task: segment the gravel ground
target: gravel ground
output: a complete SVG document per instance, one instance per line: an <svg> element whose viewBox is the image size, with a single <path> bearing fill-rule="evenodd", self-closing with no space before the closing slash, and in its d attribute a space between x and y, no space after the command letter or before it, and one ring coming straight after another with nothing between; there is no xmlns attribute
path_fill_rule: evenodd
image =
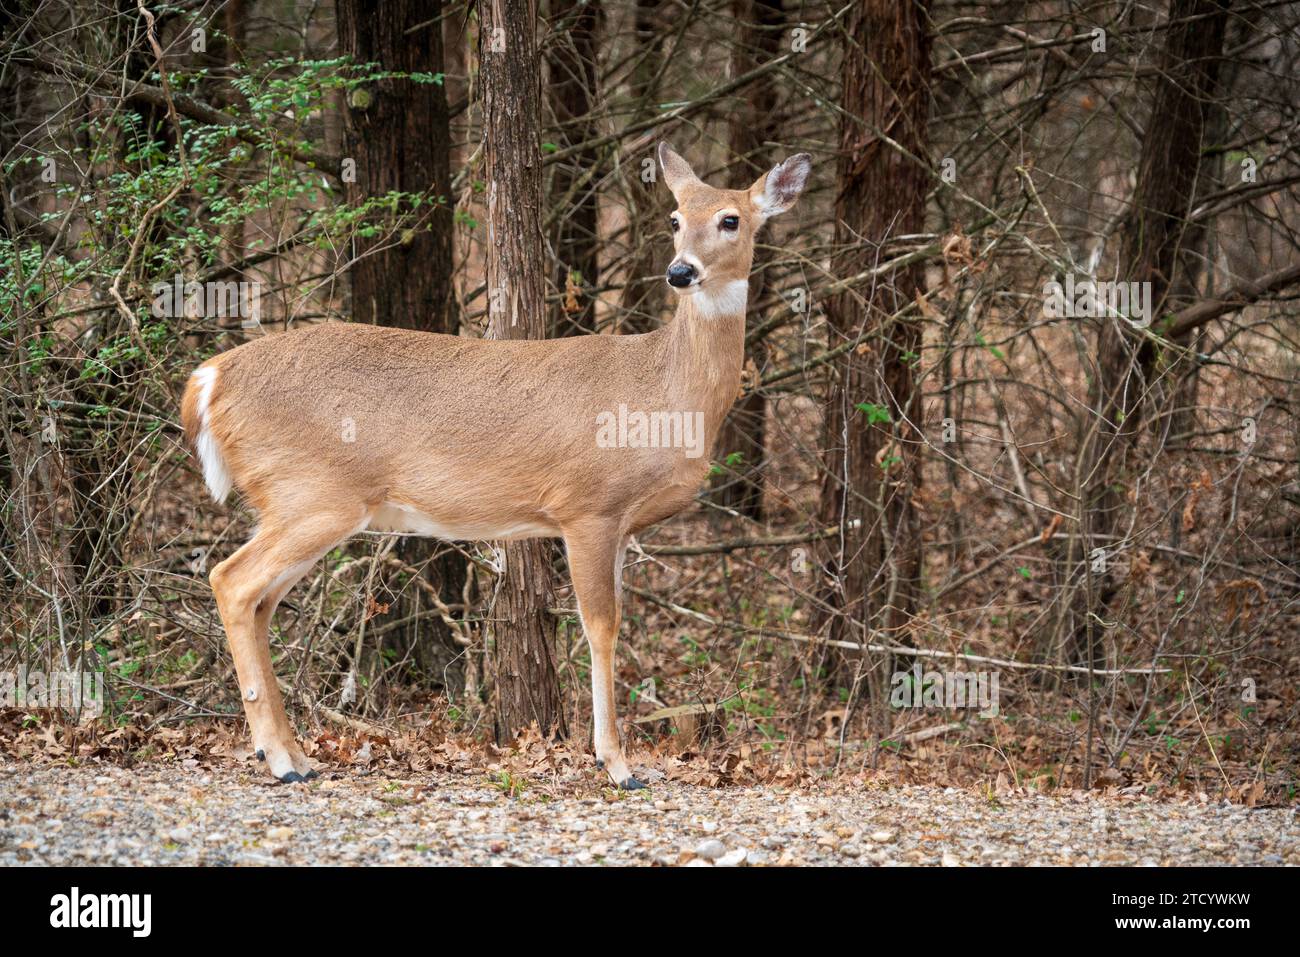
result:
<svg viewBox="0 0 1300 957"><path fill-rule="evenodd" d="M404 864L551 865L625 864L689 866L819 864L896 865L1079 865L1300 864L1300 821L1296 807L1256 809L1196 802L1152 802L1099 797L985 796L949 788L787 790L774 788L703 788L661 782L646 791L619 795L600 786L596 777L555 787L527 786L514 797L485 779L439 774L403 781L356 773L332 773L307 785L277 785L245 771L161 766L130 770L104 765L36 767L0 766L0 864L207 865Z"/></svg>

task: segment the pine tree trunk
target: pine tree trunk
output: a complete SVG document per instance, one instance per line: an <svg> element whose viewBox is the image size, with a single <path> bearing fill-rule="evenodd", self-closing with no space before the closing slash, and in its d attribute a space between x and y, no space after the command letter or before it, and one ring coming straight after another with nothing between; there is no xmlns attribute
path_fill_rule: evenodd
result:
<svg viewBox="0 0 1300 957"><path fill-rule="evenodd" d="M441 85L396 78L368 84L348 99L344 119L345 156L356 161L356 181L344 184L351 204L395 190L415 193L429 190L448 199L432 213L427 227L409 230L397 244L389 237L357 238L354 255L360 257L350 270L353 321L455 335L456 329L452 291L452 225L449 165L450 135L445 91ZM382 71L436 73L443 71L440 1L396 0L375 7L344 0L337 5L339 48L357 63L376 63ZM393 620L411 620L384 639L404 658L409 651L427 674L447 675L450 684L459 685L459 668L447 667L459 657L459 648L451 641L448 627L419 588L409 581L401 585L389 613ZM400 541L393 554L411 568L418 569L447 605L459 604L466 577L465 561L439 542L412 537ZM416 24L427 24L408 34Z"/></svg>
<svg viewBox="0 0 1300 957"><path fill-rule="evenodd" d="M763 471L765 463L766 399L760 392L751 391L738 400L724 421L716 446L716 456L723 461L736 454L740 459L719 473L712 482L715 502L753 520L761 520L763 513ZM765 144L777 138L779 122L775 73L758 80L734 107L729 126L730 150L737 159L731 171L732 186L740 188L754 181L777 160ZM782 0L733 0L733 15L741 38L735 49L731 73L734 78L779 55L784 17ZM769 257L765 249L757 247L750 282L751 326L763 319L752 307L760 301L765 287L762 266ZM766 348L761 342L746 346L745 362L761 374L766 364Z"/></svg>
<svg viewBox="0 0 1300 957"><path fill-rule="evenodd" d="M1124 232L1120 256L1122 280L1151 283L1152 319L1189 304L1199 267L1200 227L1189 226L1186 218L1195 197L1215 89L1227 15L1226 6L1214 0L1174 0L1151 115L1144 137L1132 210ZM1069 658L1102 660L1104 646L1099 621L1105 620L1118 586L1109 571L1093 577L1091 557L1097 548L1113 551L1113 537L1129 507L1128 490L1137 462L1138 439L1152 401L1153 377L1160 356L1152 340L1120 319L1102 319L1098 336L1097 363L1090 384L1089 407L1094 413L1084 418L1079 445L1085 466L1079 471L1086 479L1080 502L1081 552L1068 556L1080 587L1068 615Z"/></svg>
<svg viewBox="0 0 1300 957"><path fill-rule="evenodd" d="M535 37L536 11L530 0L487 0L481 5L480 70L483 103L488 211L487 285L489 304L489 339L546 338L545 263L542 230L541 150L538 130L540 66ZM555 624L548 609L554 604L552 545L547 539L499 543L498 555L502 563L491 619L490 637L494 671L495 730L498 742L507 742L535 721L543 733L567 734L554 659Z"/></svg>
<svg viewBox="0 0 1300 957"><path fill-rule="evenodd" d="M599 284L598 229L599 203L598 153L584 149L557 167L552 183L552 196L565 204L555 228L556 284L563 297L556 311L552 335L563 336L595 331L595 290ZM600 9L598 0L553 0L552 17L555 40L549 56L549 98L557 127L557 145L564 150L591 140L597 133L594 117L597 84L596 67L596 38Z"/></svg>
<svg viewBox="0 0 1300 957"><path fill-rule="evenodd" d="M920 483L920 437L911 423L920 422L920 399L913 380L913 362L920 349L921 328L913 317L891 322L889 316L913 301L924 285L920 265L898 270L859 294L841 294L827 303L831 348L870 332L864 346L852 348L835 362L827 394L820 515L822 525L840 525L843 534L829 542L825 571L832 583L825 598L833 609L831 637L862 642L868 629L892 630L899 639L915 606L920 574L919 518L911 500ZM850 276L875 265L880 245L895 235L923 232L928 173L923 164L927 149L929 58L927 3L866 0L849 12L846 23L833 275ZM887 662L869 658L864 667L873 704L883 708ZM880 129L922 162L906 157L871 131ZM853 119L863 116L870 128Z"/></svg>
<svg viewBox="0 0 1300 957"><path fill-rule="evenodd" d="M665 309L667 285L662 274L667 263L661 260L652 238L662 227L669 210L666 192L655 180L645 182L638 167L630 187L632 191L626 235L628 255L620 301L619 332L631 334L646 332L659 326L655 320ZM627 122L634 123L654 115L657 89L663 57L663 18L667 0L635 0L634 30L637 41L634 66L629 83L628 99L640 105ZM651 158L649 149L642 159Z"/></svg>

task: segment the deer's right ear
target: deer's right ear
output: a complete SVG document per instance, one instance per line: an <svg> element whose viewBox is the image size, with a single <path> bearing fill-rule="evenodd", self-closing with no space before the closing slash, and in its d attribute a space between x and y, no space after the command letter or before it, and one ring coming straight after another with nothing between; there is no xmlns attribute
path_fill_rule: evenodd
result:
<svg viewBox="0 0 1300 957"><path fill-rule="evenodd" d="M770 217L784 212L791 208L805 187L811 168L811 155L806 153L799 153L778 164L750 187L750 196L756 211L763 221Z"/></svg>
<svg viewBox="0 0 1300 957"><path fill-rule="evenodd" d="M700 182L687 162L665 142L660 142L658 149L658 158L664 174L664 182L675 195L684 185Z"/></svg>

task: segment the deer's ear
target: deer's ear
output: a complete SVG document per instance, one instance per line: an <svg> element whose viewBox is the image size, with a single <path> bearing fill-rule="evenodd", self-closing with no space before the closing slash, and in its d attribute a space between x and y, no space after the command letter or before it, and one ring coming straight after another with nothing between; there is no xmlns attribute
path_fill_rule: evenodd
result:
<svg viewBox="0 0 1300 957"><path fill-rule="evenodd" d="M763 220L786 211L792 207L804 188L811 170L811 155L806 153L801 153L788 158L758 179L750 188L749 193L756 212Z"/></svg>
<svg viewBox="0 0 1300 957"><path fill-rule="evenodd" d="M665 183L675 195L683 186L699 181L689 164L665 142L660 142L658 149L658 159L663 170Z"/></svg>

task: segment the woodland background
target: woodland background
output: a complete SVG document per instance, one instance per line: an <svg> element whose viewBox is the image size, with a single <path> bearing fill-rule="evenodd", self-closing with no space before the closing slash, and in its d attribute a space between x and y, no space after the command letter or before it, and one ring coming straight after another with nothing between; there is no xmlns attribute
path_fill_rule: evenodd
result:
<svg viewBox="0 0 1300 957"><path fill-rule="evenodd" d="M1286 2L963 2L959 0L494 0L490 3L242 0L166 3L0 0L0 666L107 671L110 702L102 720L49 727L21 712L0 721L25 755L79 741L137 756L170 749L180 729L243 729L238 692L205 572L247 538L254 519L239 503L210 503L176 421L183 381L204 357L292 324L347 320L485 335L489 220L519 236L536 288L528 335L635 334L668 320L669 193L648 171L656 142L667 138L709 183L740 187L794 151L815 157L809 192L761 237L752 292L745 385L695 507L643 535L629 556L627 608L616 671L632 750L714 781L866 770L896 779L1045 789L1103 787L1149 793L1193 789L1255 804L1296 799L1300 531L1297 202L1300 197L1300 5ZM534 723L581 753L590 734L587 656L559 548L529 544L525 587L496 580L490 545L363 537L327 557L279 608L271 643L294 713L323 760L404 742L508 745ZM918 663L934 671L999 672L1001 713L891 707L891 676ZM1044 314L1044 284L1069 277L1151 283L1155 322ZM261 283L260 323L203 313L155 317L152 286L175 278Z"/></svg>

